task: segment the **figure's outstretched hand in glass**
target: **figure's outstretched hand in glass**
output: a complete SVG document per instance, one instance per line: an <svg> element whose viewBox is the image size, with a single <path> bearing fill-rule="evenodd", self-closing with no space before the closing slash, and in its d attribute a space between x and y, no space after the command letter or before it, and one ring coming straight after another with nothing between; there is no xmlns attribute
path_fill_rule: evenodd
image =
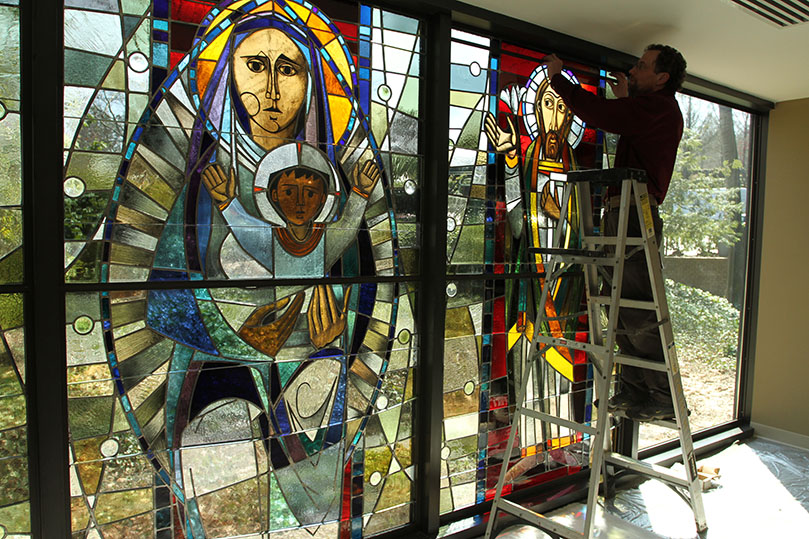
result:
<svg viewBox="0 0 809 539"><path fill-rule="evenodd" d="M236 195L236 181L234 169L230 170L229 176L226 176L221 166L217 164L212 164L206 168L202 173L202 179L205 186L215 203L219 205L220 209L224 209Z"/></svg>
<svg viewBox="0 0 809 539"><path fill-rule="evenodd" d="M366 198L370 195L379 179L381 174L379 168L374 159L369 159L360 167L355 168L354 177L354 189Z"/></svg>
<svg viewBox="0 0 809 539"><path fill-rule="evenodd" d="M509 126L509 131L503 130L498 124L495 117L492 113L487 113L484 123L484 129L490 143L498 153L505 152L510 157L515 157L518 143L516 130L509 116L506 116Z"/></svg>
<svg viewBox="0 0 809 539"><path fill-rule="evenodd" d="M321 349L338 337L344 330L346 326L346 314L348 307L348 300L350 296L351 286L346 289L342 309L340 309L333 291L330 285L317 285L312 293L307 314L310 340L317 349Z"/></svg>

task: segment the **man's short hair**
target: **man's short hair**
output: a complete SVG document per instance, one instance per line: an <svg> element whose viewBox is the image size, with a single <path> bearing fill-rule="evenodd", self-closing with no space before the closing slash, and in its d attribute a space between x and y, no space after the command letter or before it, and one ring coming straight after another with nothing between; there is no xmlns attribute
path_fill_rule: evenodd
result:
<svg viewBox="0 0 809 539"><path fill-rule="evenodd" d="M669 74L669 78L664 89L674 92L680 89L685 78L687 65L685 60L681 53L672 47L660 44L651 44L646 47L645 51L659 51L655 64L655 73L659 73L664 72Z"/></svg>

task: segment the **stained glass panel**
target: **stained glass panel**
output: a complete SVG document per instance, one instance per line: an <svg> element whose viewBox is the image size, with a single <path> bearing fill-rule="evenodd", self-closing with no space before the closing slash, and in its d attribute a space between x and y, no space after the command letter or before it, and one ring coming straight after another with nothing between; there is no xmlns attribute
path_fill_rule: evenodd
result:
<svg viewBox="0 0 809 539"><path fill-rule="evenodd" d="M448 284L444 361L444 432L441 512L445 513L491 499L503 461L511 467L507 489L521 488L579 470L587 461L588 440L563 429L543 430L540 424L524 419L518 428L518 450L506 456L505 447L515 403L515 388L522 380L544 277L544 260L527 249L552 245L552 230L560 218L565 221L565 241L570 247L578 244L577 210L574 206L566 216L560 215L561 195L568 170L601 167L604 160L604 136L570 113L549 85L544 67L540 65L543 53L453 29L450 78L450 137L447 257L450 274L480 274L481 280L459 279ZM583 356L565 348L550 349L538 373L530 378L525 405L556 411L564 417L581 422L590 419L591 377ZM571 271L543 308L552 321L541 328L544 333L571 338L586 338L587 318L582 314L583 276ZM572 64L563 76L594 93L605 87L601 72L586 66ZM520 274L533 273L536 279L518 278Z"/></svg>
<svg viewBox="0 0 809 539"><path fill-rule="evenodd" d="M73 530L120 538L139 530L138 537L225 537L255 534L305 528L319 538L365 537L410 523L415 469L411 455L415 371L418 343L413 314L414 288L409 284L363 282L342 286L327 285L246 289L135 290L68 294L66 305L67 362Z"/></svg>
<svg viewBox="0 0 809 539"><path fill-rule="evenodd" d="M418 189L421 173L419 149L421 33L419 20L362 5L329 1L319 7L297 0L209 1L171 0L107 2L74 0L65 5L65 278L71 282L111 282L158 280L304 278L415 274L418 266Z"/></svg>
<svg viewBox="0 0 809 539"><path fill-rule="evenodd" d="M317 4L295 0L114 0L72 0L65 3L65 280L99 284L99 291L68 294L66 328L73 530L94 537L216 537L249 536L340 538L368 537L410 523L415 466L411 454L417 340L412 283L389 280L416 273L418 265L421 22L357 3L326 0ZM188 288L190 280L265 280L259 288ZM146 289L104 290L104 282L155 282ZM325 277L348 280L350 284L316 284Z"/></svg>
<svg viewBox="0 0 809 539"><path fill-rule="evenodd" d="M18 2L14 1L0 1L0 283L21 283L23 278L23 254L22 247L23 233L22 210L21 129L20 112L20 18Z"/></svg>
<svg viewBox="0 0 809 539"><path fill-rule="evenodd" d="M4 537L30 537L28 464L27 449L27 401L25 393L25 359L22 294L1 294L0 299L0 515L0 534Z"/></svg>

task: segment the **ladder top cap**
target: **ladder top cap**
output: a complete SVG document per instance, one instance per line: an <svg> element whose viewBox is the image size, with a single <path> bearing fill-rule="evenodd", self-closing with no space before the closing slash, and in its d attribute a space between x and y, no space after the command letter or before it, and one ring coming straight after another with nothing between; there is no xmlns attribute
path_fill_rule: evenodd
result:
<svg viewBox="0 0 809 539"><path fill-rule="evenodd" d="M647 177L645 170L630 168L611 168L609 169L593 169L573 171L567 173L567 180L570 182L586 182L604 184L620 183L624 180L634 180L646 183Z"/></svg>

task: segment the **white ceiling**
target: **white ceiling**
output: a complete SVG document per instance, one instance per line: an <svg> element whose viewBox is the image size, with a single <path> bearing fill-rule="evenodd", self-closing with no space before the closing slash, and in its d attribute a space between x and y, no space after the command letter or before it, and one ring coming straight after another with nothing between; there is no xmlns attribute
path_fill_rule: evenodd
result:
<svg viewBox="0 0 809 539"><path fill-rule="evenodd" d="M669 44L681 51L686 59L689 73L773 102L809 97L809 22L782 28L756 17L729 0L462 0L466 3L531 23L639 57L649 42Z"/></svg>

